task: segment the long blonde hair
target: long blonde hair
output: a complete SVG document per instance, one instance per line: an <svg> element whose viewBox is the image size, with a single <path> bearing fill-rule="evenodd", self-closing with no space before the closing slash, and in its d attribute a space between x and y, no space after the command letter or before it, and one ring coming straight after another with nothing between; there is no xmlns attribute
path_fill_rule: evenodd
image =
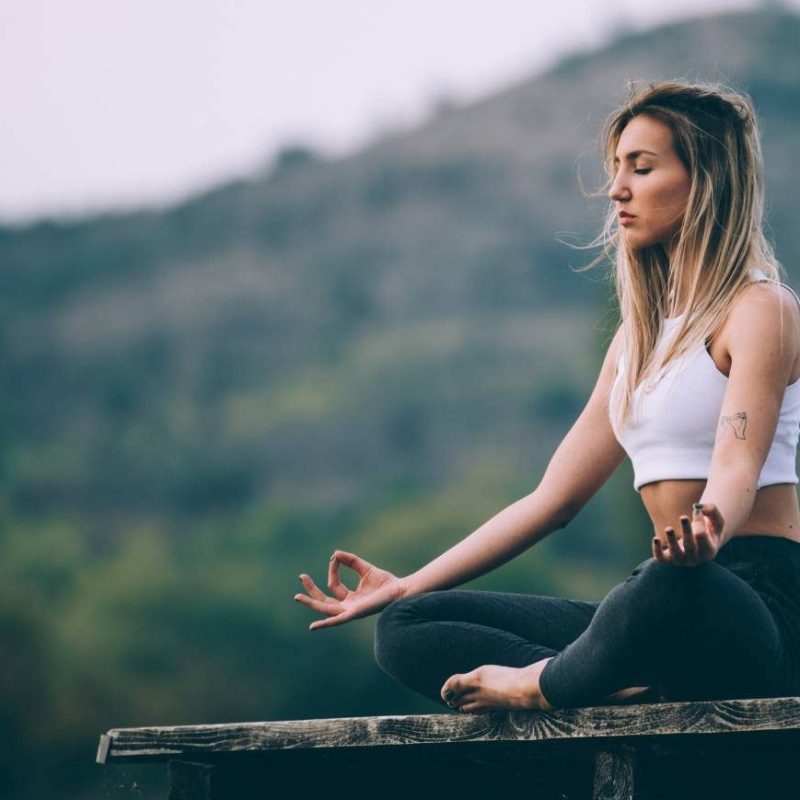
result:
<svg viewBox="0 0 800 800"><path fill-rule="evenodd" d="M624 375L618 374L608 402L613 425L618 431L631 413L635 389L688 350L703 344L719 330L738 296L749 282L748 272L753 266L762 270L770 281L780 282L782 270L763 231L764 194L762 157L758 124L752 103L747 95L719 85L666 81L639 85L629 82L626 101L606 118L602 133L607 182L600 192L607 194L614 179L614 157L623 128L636 116L644 113L665 123L672 131L674 148L692 179L688 199L670 261L660 245L633 250L621 235L614 203L610 204L602 232L593 244L603 244L603 252L590 266L607 256L615 263L614 284L623 330ZM678 288L693 274L683 316L671 344L655 364L654 352L665 317L677 317Z"/></svg>

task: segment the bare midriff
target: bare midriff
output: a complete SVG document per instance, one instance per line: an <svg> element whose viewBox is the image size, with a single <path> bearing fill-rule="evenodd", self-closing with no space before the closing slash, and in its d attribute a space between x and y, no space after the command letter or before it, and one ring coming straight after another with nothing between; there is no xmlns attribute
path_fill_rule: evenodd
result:
<svg viewBox="0 0 800 800"><path fill-rule="evenodd" d="M800 541L800 506L798 502L797 485L784 483L762 487L758 490L749 518L729 536L761 535L778 536ZM692 516L692 504L700 501L707 480L695 479L684 480L666 479L643 485L640 489L641 498L654 526L654 534L667 544L665 529L671 526L679 539L681 535L680 515ZM731 358L727 343L727 323L707 343L707 351L719 372L728 378L731 368ZM800 380L800 353L794 362L789 383Z"/></svg>
<svg viewBox="0 0 800 800"><path fill-rule="evenodd" d="M736 530L728 533L730 537L752 535L765 535L785 537L800 542L800 510L796 485L783 483L764 487L757 491L752 510L746 521ZM692 504L700 501L706 484L706 480L663 480L641 486L641 498L654 526L654 534L667 544L665 528L672 527L680 539L681 534L680 515L692 516Z"/></svg>

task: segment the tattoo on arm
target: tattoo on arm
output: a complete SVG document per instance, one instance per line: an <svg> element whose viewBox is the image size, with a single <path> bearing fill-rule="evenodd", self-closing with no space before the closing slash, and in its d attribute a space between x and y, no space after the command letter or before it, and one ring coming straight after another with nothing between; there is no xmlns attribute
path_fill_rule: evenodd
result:
<svg viewBox="0 0 800 800"><path fill-rule="evenodd" d="M731 416L727 416L721 415L718 428L718 438L722 438L727 433L731 430L737 439L745 440L746 436L747 416L746 412L739 412Z"/></svg>

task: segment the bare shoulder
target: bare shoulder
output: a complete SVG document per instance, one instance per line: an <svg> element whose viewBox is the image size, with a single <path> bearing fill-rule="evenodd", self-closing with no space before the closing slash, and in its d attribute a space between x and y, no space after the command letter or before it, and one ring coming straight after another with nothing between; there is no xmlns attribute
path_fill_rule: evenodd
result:
<svg viewBox="0 0 800 800"><path fill-rule="evenodd" d="M755 333L774 333L779 336L782 328L784 336L788 335L800 343L800 306L792 291L782 284L763 282L754 282L747 286L734 303L725 326L734 338L745 336L751 339Z"/></svg>
<svg viewBox="0 0 800 800"><path fill-rule="evenodd" d="M792 291L782 284L759 282L748 285L736 300L724 325L723 336L726 348L732 359L739 353L749 350L780 353L782 358L793 362L800 357L800 306Z"/></svg>
<svg viewBox="0 0 800 800"><path fill-rule="evenodd" d="M617 329L608 347L606 357L609 361L616 362L616 361L621 353L624 334L623 331L623 326L621 323L617 328Z"/></svg>

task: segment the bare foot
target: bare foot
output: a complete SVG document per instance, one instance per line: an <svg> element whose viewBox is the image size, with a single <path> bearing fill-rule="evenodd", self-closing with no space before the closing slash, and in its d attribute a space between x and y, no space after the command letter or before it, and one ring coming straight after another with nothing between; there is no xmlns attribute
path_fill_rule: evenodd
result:
<svg viewBox="0 0 800 800"><path fill-rule="evenodd" d="M632 687L620 690L606 697L610 704L626 702L629 698L637 696L648 691L652 688L648 686L643 686L641 687Z"/></svg>
<svg viewBox="0 0 800 800"><path fill-rule="evenodd" d="M483 665L468 673L451 675L442 687L441 695L449 706L463 712L476 712L497 709L535 709L548 711L553 709L542 694L539 683L539 676L550 657L523 668L515 668L497 665ZM649 686L625 688L607 696L608 704L623 703L650 690Z"/></svg>
<svg viewBox="0 0 800 800"><path fill-rule="evenodd" d="M552 710L552 706L546 701L539 686L539 676L550 657L523 668L515 668L496 665L483 665L468 673L451 675L442 687L441 694L446 703L451 707L463 712L487 711L493 709L527 709Z"/></svg>

